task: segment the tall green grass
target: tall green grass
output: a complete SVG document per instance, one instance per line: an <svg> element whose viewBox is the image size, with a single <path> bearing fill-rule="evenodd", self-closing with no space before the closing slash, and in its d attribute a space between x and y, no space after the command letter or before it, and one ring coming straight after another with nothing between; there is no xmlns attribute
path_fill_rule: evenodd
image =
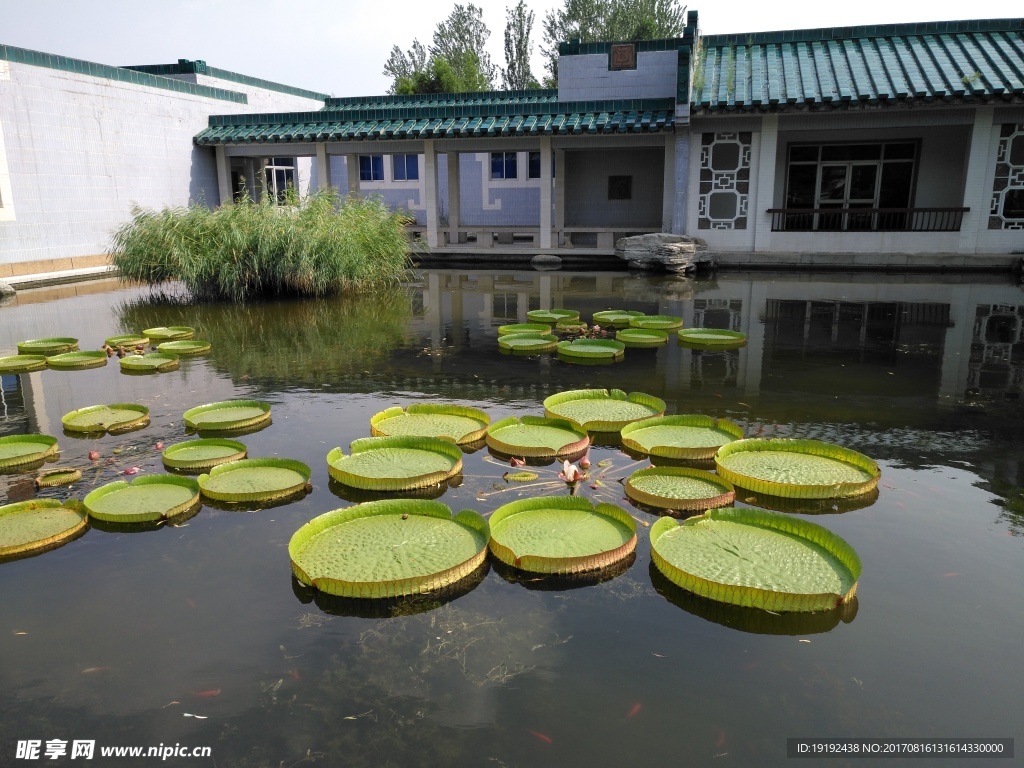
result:
<svg viewBox="0 0 1024 768"><path fill-rule="evenodd" d="M194 297L207 300L224 299L237 302L274 295L322 296L348 289L378 289L389 284L397 284L408 263L409 241L403 227L403 215L388 210L381 200L370 198L341 198L331 189L310 196L296 206L278 207L269 194L260 202L247 199L212 210L200 205L154 211L133 207L131 219L112 236L111 259L124 279L152 284L179 279Z"/></svg>

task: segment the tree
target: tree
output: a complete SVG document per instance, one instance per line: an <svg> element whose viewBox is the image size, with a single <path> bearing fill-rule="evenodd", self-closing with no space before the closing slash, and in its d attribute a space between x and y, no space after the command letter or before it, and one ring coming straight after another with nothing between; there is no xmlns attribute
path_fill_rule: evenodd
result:
<svg viewBox="0 0 1024 768"><path fill-rule="evenodd" d="M519 90L539 87L539 83L533 75L530 64L533 47L530 38L535 17L534 13L527 9L524 0L520 0L515 7L507 9L507 21L505 31L505 49L506 67L502 71L504 88Z"/></svg>
<svg viewBox="0 0 1024 768"><path fill-rule="evenodd" d="M492 88L497 72L485 48L490 33L482 18L482 9L471 3L465 6L456 4L448 17L437 25L429 51L432 58L444 59L450 65L457 81L463 83L480 82L484 84L483 90Z"/></svg>
<svg viewBox="0 0 1024 768"><path fill-rule="evenodd" d="M456 68L448 60L433 55L422 70L396 80L392 88L392 93L404 95L431 93L446 93L488 90L490 86L479 69L475 54L471 52L465 52L458 68L462 75L456 74Z"/></svg>
<svg viewBox="0 0 1024 768"><path fill-rule="evenodd" d="M388 93L400 93L397 89L400 82L412 81L417 75L421 75L427 70L428 56L425 46L415 38L410 49L407 53L402 51L397 45L393 46L390 56L385 65L383 74L392 78L392 84Z"/></svg>

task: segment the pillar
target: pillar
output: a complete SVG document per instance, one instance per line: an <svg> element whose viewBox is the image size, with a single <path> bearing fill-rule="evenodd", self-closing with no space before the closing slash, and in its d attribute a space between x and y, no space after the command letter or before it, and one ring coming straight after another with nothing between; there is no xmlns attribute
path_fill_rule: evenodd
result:
<svg viewBox="0 0 1024 768"><path fill-rule="evenodd" d="M690 132L688 126L684 126L678 133L672 135L675 141L673 178L674 186L672 221L672 234L687 234L689 189Z"/></svg>
<svg viewBox="0 0 1024 768"><path fill-rule="evenodd" d="M437 168L437 155L434 140L424 140L424 166L425 186L424 201L426 209L426 231L428 247L435 248L439 246L439 232Z"/></svg>
<svg viewBox="0 0 1024 768"><path fill-rule="evenodd" d="M676 172L675 151L676 143L674 134L666 134L664 150L663 204L662 221L662 232L670 233L674 232L673 224L675 205L676 183Z"/></svg>
<svg viewBox="0 0 1024 768"><path fill-rule="evenodd" d="M354 154L345 154L348 195L352 197L358 197L360 194L359 173L358 156Z"/></svg>
<svg viewBox="0 0 1024 768"><path fill-rule="evenodd" d="M753 222L754 232L754 252L769 251L771 243L771 217L764 212L774 205L775 173L778 143L778 114L767 114L762 117L762 123L757 163L756 193L752 204L748 206L748 222Z"/></svg>
<svg viewBox="0 0 1024 768"><path fill-rule="evenodd" d="M564 148L554 150L555 160L554 203L554 227L558 245L568 245L563 240L563 231L565 227L565 189L566 175L565 152Z"/></svg>
<svg viewBox="0 0 1024 768"><path fill-rule="evenodd" d="M540 191L540 222L539 247L543 249L550 249L552 245L552 169L551 138L543 135L540 139L540 173L541 184Z"/></svg>
<svg viewBox="0 0 1024 768"><path fill-rule="evenodd" d="M992 195L992 176L995 164L995 153L993 149L994 127L994 107L984 106L975 110L964 190L963 206L971 209L965 213L961 225L958 249L958 253L975 253L978 235L987 227L989 206Z"/></svg>
<svg viewBox="0 0 1024 768"><path fill-rule="evenodd" d="M321 142L316 144L317 186L309 191L314 192L323 189L327 189L331 187L330 164L329 157L326 150L326 144Z"/></svg>
<svg viewBox="0 0 1024 768"><path fill-rule="evenodd" d="M234 202L231 187L230 165L226 155L225 146L217 145L215 151L216 170L220 205L230 205Z"/></svg>
<svg viewBox="0 0 1024 768"><path fill-rule="evenodd" d="M460 206L460 168L458 152L450 152L447 159L448 181L448 194L449 228L448 243L457 245L459 241L459 235L458 230L461 217Z"/></svg>

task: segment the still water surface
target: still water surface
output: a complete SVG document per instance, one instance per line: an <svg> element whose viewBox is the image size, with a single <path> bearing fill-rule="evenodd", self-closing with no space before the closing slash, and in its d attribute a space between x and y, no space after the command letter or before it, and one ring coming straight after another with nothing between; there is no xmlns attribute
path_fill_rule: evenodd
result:
<svg viewBox="0 0 1024 768"><path fill-rule="evenodd" d="M112 281L24 293L0 311L0 356L22 339L73 334L93 350L108 336L159 325L190 324L215 345L211 356L184 360L179 371L146 377L123 375L117 367L3 377L0 434L39 431L60 437L61 464L87 469L81 482L43 495L80 498L127 467L162 472L155 443L184 439L183 410L227 397L271 401L274 424L242 438L251 455L298 458L312 467L314 492L291 504L255 510L205 508L186 524L139 532L93 531L57 550L0 565L0 765L13 764L17 740L86 739L101 745L210 745L214 758L169 760L167 764L233 766L355 766L784 765L787 737L1015 737L1020 750L1024 707L1024 494L1023 488L1024 291L1001 280L737 274L699 281L606 273L418 272L400 297L279 302L249 307L175 305ZM786 510L829 527L857 548L864 565L857 602L847 610L804 616L728 608L694 597L668 583L651 567L646 528L641 527L635 562L602 583L569 586L525 581L491 567L452 600L400 602L378 609L318 596L292 582L286 546L293 531L320 513L364 499L328 480L327 451L369 434L369 417L388 406L444 400L484 408L492 418L542 413L542 398L559 390L607 386L658 395L673 413L702 413L735 419L752 435L804 436L834 441L868 454L883 467L878 494L854 504L803 506ZM554 305L591 312L612 307L683 316L686 323L743 330L751 342L741 350L700 353L677 346L627 351L623 363L577 367L554 357L503 357L495 342L497 325L525 320L526 310ZM488 512L523 493L565 493L548 467L535 489L506 486L485 449L466 456L463 483L439 496L448 506ZM61 434L60 417L74 408L110 402L138 402L152 409L152 426L130 434L88 440ZM603 487L580 492L628 507L615 480L644 465L609 445L592 449L593 461L610 459ZM32 473L0 475L0 504L33 497ZM643 523L657 518L629 507Z"/></svg>

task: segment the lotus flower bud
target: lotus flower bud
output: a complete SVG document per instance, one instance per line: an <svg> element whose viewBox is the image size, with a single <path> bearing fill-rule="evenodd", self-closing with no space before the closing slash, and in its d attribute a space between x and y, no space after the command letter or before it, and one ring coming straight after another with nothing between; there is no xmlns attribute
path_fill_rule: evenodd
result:
<svg viewBox="0 0 1024 768"><path fill-rule="evenodd" d="M128 475L132 475L140 473L140 467L134 466L124 470L123 474Z"/></svg>
<svg viewBox="0 0 1024 768"><path fill-rule="evenodd" d="M166 445L162 442L158 442L154 445L155 450L163 450L165 446Z"/></svg>
<svg viewBox="0 0 1024 768"><path fill-rule="evenodd" d="M591 464L589 457L589 453L586 453L579 461L579 467L585 470L590 468Z"/></svg>
<svg viewBox="0 0 1024 768"><path fill-rule="evenodd" d="M524 466L526 463L524 459L521 459L513 457L510 460L510 465L513 467L517 467Z"/></svg>
<svg viewBox="0 0 1024 768"><path fill-rule="evenodd" d="M100 459L100 453L94 450L93 451L89 451L88 456L89 459L94 461Z"/></svg>

